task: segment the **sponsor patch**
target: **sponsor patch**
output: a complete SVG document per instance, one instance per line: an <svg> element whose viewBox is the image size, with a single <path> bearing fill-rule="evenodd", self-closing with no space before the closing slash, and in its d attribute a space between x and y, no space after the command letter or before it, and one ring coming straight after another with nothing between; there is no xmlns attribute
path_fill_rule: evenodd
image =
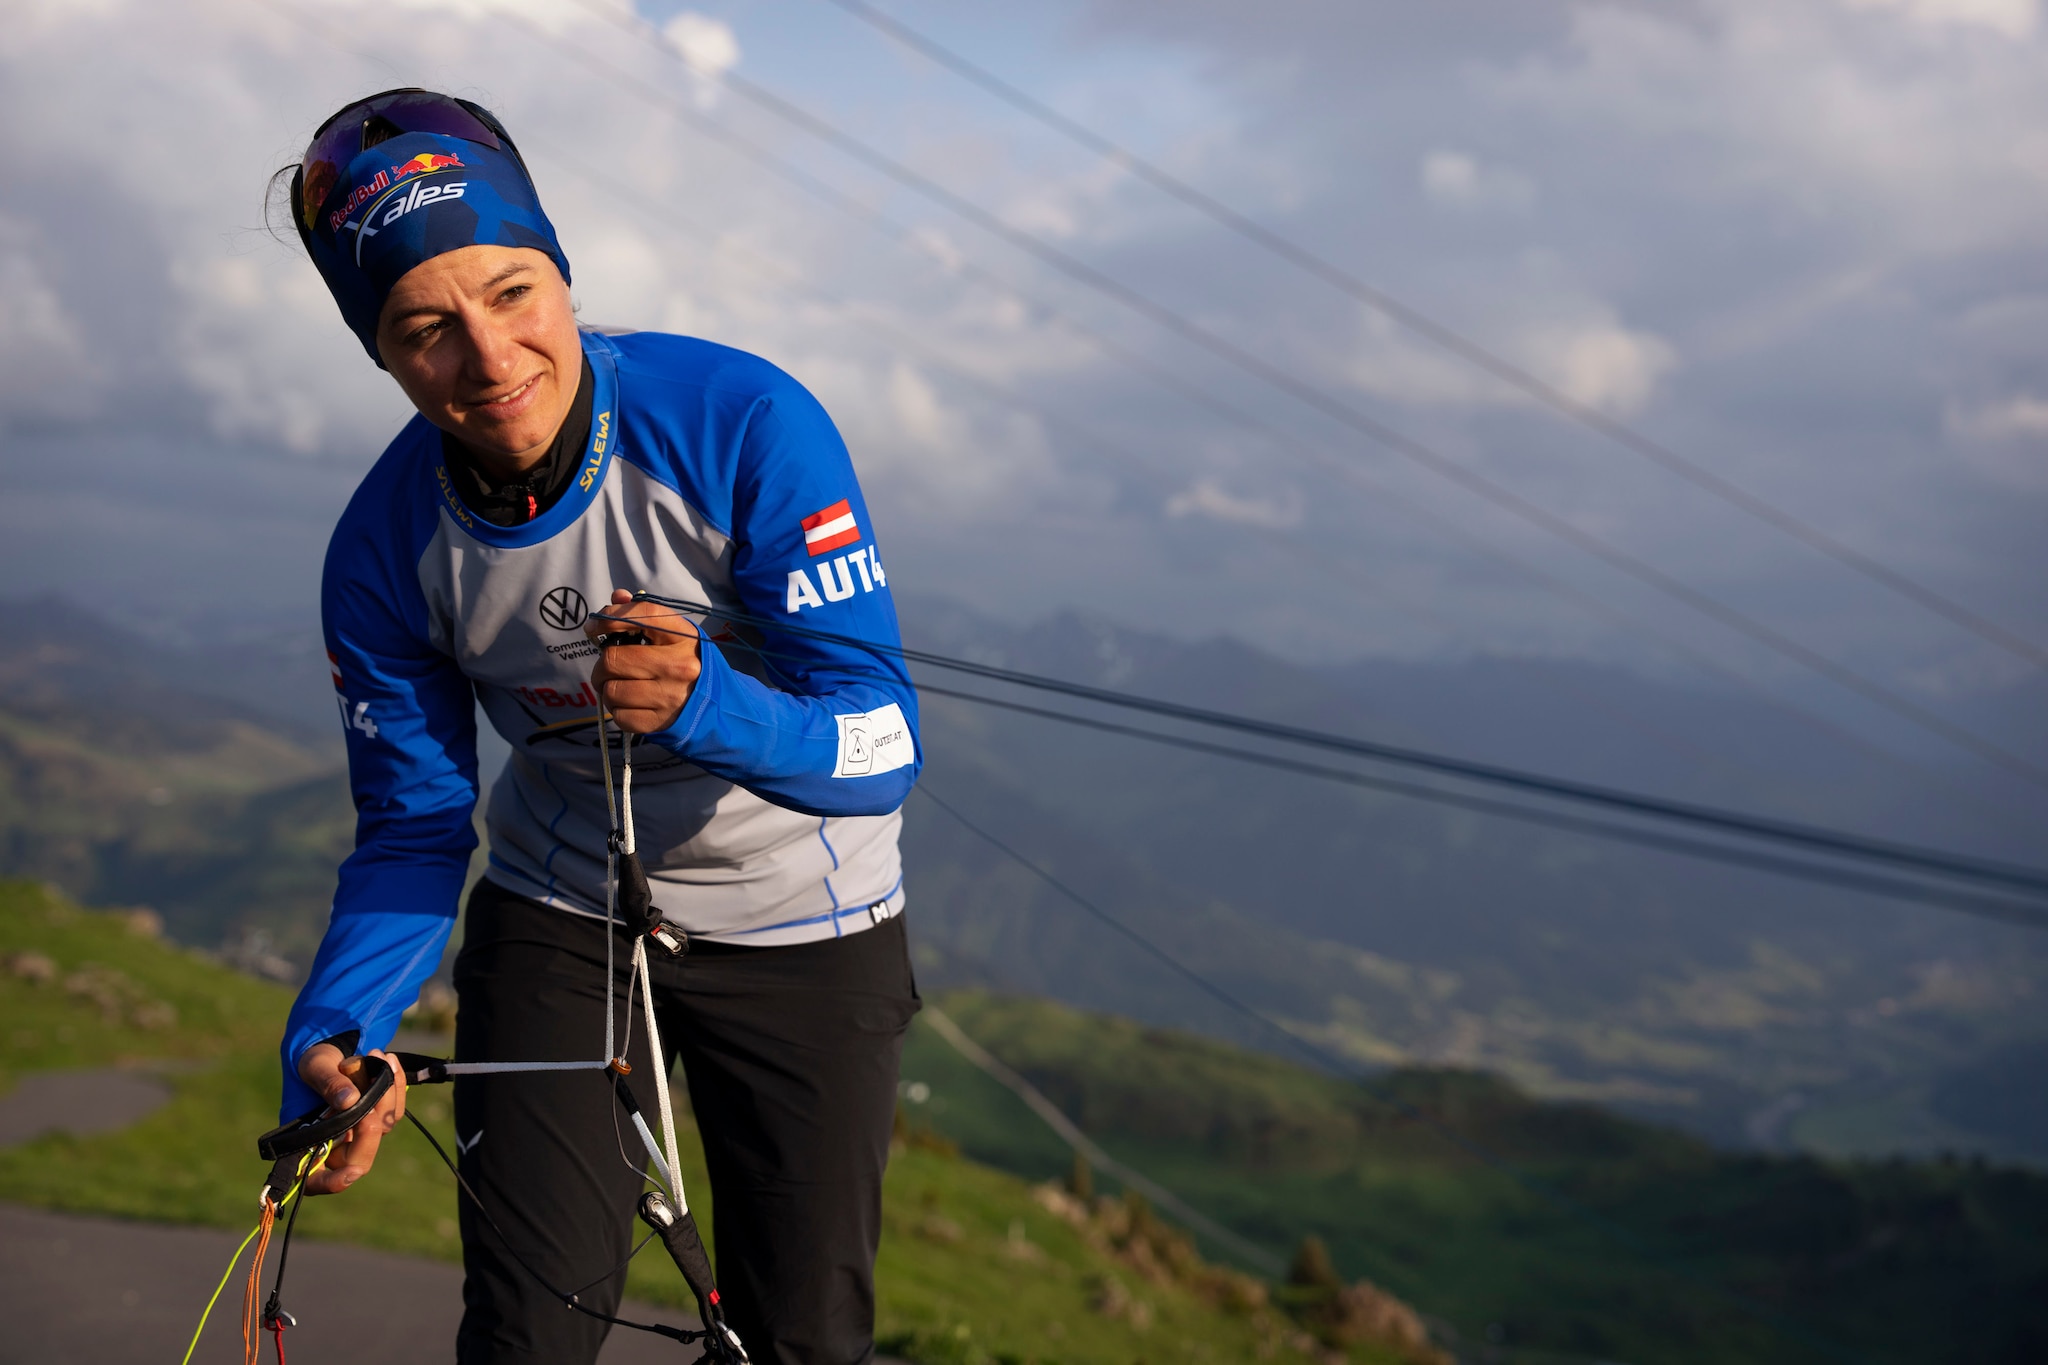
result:
<svg viewBox="0 0 2048 1365"><path fill-rule="evenodd" d="M892 703L870 713L842 714L835 717L839 732L838 754L833 777L838 778L872 776L908 766L915 761L915 745L906 720L898 704Z"/></svg>
<svg viewBox="0 0 2048 1365"><path fill-rule="evenodd" d="M807 552L813 558L858 541L862 536L848 500L843 499L801 520Z"/></svg>
<svg viewBox="0 0 2048 1365"><path fill-rule="evenodd" d="M413 175L447 169L464 168L464 163L455 155L422 152L392 168L392 181L401 180Z"/></svg>
<svg viewBox="0 0 2048 1365"><path fill-rule="evenodd" d="M356 261L360 266L364 243L410 212L437 202L462 198L470 182L460 181L442 184L428 184L422 178L414 178L395 186L365 212L361 220L354 224L357 234L355 249ZM434 172L416 172L415 176L423 176Z"/></svg>
<svg viewBox="0 0 2048 1365"><path fill-rule="evenodd" d="M588 616L587 600L575 587L566 585L555 587L542 596L537 611L543 624L552 629L565 631L580 628Z"/></svg>

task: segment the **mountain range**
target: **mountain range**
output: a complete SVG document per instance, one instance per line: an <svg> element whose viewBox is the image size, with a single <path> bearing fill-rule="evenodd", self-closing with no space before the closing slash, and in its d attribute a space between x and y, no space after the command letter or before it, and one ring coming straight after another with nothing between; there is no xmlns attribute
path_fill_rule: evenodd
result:
<svg viewBox="0 0 2048 1365"><path fill-rule="evenodd" d="M1359 1067L1414 1063L1496 1070L1538 1096L1590 1100L1732 1145L1842 1153L1959 1150L2048 1162L2048 1115L2023 1097L2048 1091L2048 1012L2039 937L2010 926L1290 774L929 695L924 706L925 776L906 810L906 874L920 974L933 987L982 986L1038 995L1296 1055L1282 1028ZM157 643L58 600L0 604L0 874L48 878L92 903L153 905L175 935L284 977L310 957L351 822L320 648L303 628ZM1678 798L2012 859L2028 858L2048 805L2022 785L1887 747L1785 704L1584 662L1520 657L1304 666L1230 640L1181 641L1074 614L1014 626L944 600L908 600L906 638L921 648L1105 687ZM2008 717L2034 714L2040 686L1995 701ZM1190 970L1261 1018L1230 1007L1178 969ZM960 679L926 668L920 681L955 688Z"/></svg>

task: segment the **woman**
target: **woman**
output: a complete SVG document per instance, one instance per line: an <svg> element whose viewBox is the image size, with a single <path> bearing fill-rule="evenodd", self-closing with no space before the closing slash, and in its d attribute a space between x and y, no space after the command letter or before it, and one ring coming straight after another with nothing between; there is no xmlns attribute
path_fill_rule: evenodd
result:
<svg viewBox="0 0 2048 1365"><path fill-rule="evenodd" d="M579 332L569 296L569 266L517 150L496 118L474 104L411 88L353 103L323 124L291 182L297 230L352 330L418 409L352 497L328 548L321 603L359 815L357 848L342 866L330 924L284 1035L285 1114L355 1102L349 1056L382 1048L443 952L474 843L476 706L513 750L487 808L488 869L472 893L454 980L460 999L455 1056L464 1061L589 1060L604 1046L606 934L612 931L621 1035L629 938L606 924L606 803L598 706L635 742L634 818L656 912L688 935L688 954L653 964L663 1041L681 1058L709 1163L726 1311L756 1361L857 1363L872 1356L873 1259L901 1039L918 1004L904 937L897 812L918 772L916 696L900 663L889 587L848 455L828 416L795 380L754 356L679 336ZM641 1175L620 1158L609 1076L590 1069L459 1078L454 1107L462 1168L522 1257L602 1311L617 1304ZM465 1305L459 1360L592 1361L605 1329L539 1291L464 1200ZM405 1101L397 1087L308 1187L329 1194L366 1175ZM599 646L594 603L644 626L648 645ZM711 606L701 634L636 590ZM636 1035L630 1084L651 1104L652 1064Z"/></svg>

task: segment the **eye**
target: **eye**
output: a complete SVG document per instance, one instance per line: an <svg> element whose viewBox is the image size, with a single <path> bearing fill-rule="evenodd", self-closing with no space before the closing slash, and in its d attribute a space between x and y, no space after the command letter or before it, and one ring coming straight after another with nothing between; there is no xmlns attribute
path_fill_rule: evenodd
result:
<svg viewBox="0 0 2048 1365"><path fill-rule="evenodd" d="M499 303L507 303L516 302L522 299L531 292L531 286L526 284L518 284L508 288L499 295Z"/></svg>
<svg viewBox="0 0 2048 1365"><path fill-rule="evenodd" d="M408 344L416 346L423 346L433 339L446 324L438 320L426 324L408 334L406 340Z"/></svg>

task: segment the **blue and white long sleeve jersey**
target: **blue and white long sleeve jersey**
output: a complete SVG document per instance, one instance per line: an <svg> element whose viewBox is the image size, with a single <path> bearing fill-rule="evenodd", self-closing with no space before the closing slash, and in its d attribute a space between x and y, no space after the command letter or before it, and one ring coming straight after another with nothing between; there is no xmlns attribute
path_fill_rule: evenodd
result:
<svg viewBox="0 0 2048 1365"><path fill-rule="evenodd" d="M287 1116L316 1102L296 1076L296 1060L312 1043L355 1030L363 1049L385 1046L445 947L474 846L477 704L513 752L487 803L488 877L508 889L581 916L605 914L607 811L585 618L619 587L710 605L702 674L674 725L633 745L636 838L658 910L693 934L735 944L781 945L855 932L901 911L900 810L919 768L916 696L895 647L900 637L885 573L847 450L822 406L792 378L759 358L701 341L658 334L583 337L596 389L583 467L555 505L527 524L502 528L465 508L444 466L440 431L421 417L408 424L360 485L331 539L323 581L323 624L346 732L359 833L340 874L331 920L282 1042ZM877 650L819 638L809 630L875 643Z"/></svg>

